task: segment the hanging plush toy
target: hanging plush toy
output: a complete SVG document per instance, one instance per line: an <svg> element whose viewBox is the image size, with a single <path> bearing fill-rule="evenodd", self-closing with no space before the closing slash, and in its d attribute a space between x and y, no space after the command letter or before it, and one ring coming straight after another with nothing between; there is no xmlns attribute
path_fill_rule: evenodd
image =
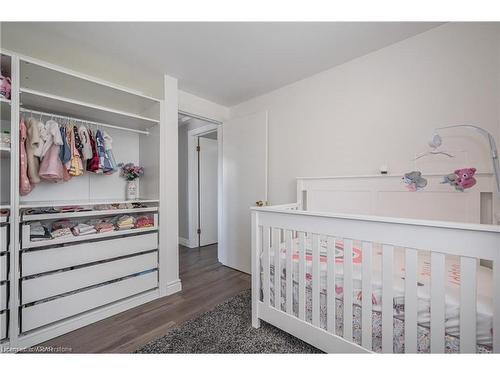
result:
<svg viewBox="0 0 500 375"><path fill-rule="evenodd" d="M413 172L406 173L402 179L403 179L403 183L405 183L408 190L411 191L417 191L421 190L427 186L427 181L426 179L422 177L422 175L420 171L411 171Z"/></svg>
<svg viewBox="0 0 500 375"><path fill-rule="evenodd" d="M477 182L474 177L475 171L476 173L476 168L464 168L453 171L454 173L447 175L443 177L443 181L441 183L445 184L447 183L455 187L455 189L462 192L466 189L473 187Z"/></svg>

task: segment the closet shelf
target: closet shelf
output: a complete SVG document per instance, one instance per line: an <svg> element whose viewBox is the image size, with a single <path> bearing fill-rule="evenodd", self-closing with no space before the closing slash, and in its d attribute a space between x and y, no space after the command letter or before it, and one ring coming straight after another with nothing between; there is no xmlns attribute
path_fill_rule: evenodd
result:
<svg viewBox="0 0 500 375"><path fill-rule="evenodd" d="M146 207L144 208L118 209L100 210L94 210L74 212L57 213L41 214L23 214L21 221L25 222L30 221L50 220L54 219L67 218L87 217L108 216L128 214L139 213L157 212L159 207Z"/></svg>
<svg viewBox="0 0 500 375"><path fill-rule="evenodd" d="M91 121L104 123L130 129L145 131L155 125L160 124L158 120L142 116L132 113L121 111L76 100L26 88L20 88L22 108L53 113L73 117L77 117Z"/></svg>
<svg viewBox="0 0 500 375"><path fill-rule="evenodd" d="M23 241L22 249L27 249L68 243L79 242L96 239L102 239L133 234L138 234L146 232L157 231L159 226L151 226L153 227L138 228L123 230L116 230L111 232L91 234L84 235L71 237L44 240L40 241ZM29 225L24 225L23 228L27 226L28 232L29 230ZM27 235L29 239L29 233ZM23 235L24 238L24 232Z"/></svg>
<svg viewBox="0 0 500 375"><path fill-rule="evenodd" d="M160 201L157 199L140 198L135 200L105 199L74 200L48 201L26 201L20 202L19 208L22 209L29 208L52 207L74 206L78 205L81 206L85 206L105 204L112 204L135 203L157 203Z"/></svg>

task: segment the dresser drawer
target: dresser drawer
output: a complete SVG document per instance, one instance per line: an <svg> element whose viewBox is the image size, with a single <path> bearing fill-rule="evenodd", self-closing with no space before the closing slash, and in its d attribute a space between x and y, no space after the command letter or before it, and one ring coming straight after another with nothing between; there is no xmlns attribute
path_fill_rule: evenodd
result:
<svg viewBox="0 0 500 375"><path fill-rule="evenodd" d="M0 285L0 311L6 310L8 307L8 284L6 283L4 283Z"/></svg>
<svg viewBox="0 0 500 375"><path fill-rule="evenodd" d="M8 279L8 260L9 258L8 253L3 253L5 254L0 255L0 282Z"/></svg>
<svg viewBox="0 0 500 375"><path fill-rule="evenodd" d="M0 253L8 251L8 230L9 226L7 225L3 225L5 226L0 226Z"/></svg>
<svg viewBox="0 0 500 375"><path fill-rule="evenodd" d="M6 337L7 339L8 329L7 325L8 321L7 316L8 318L8 312L3 312L1 313L0 314L0 340L4 340Z"/></svg>
<svg viewBox="0 0 500 375"><path fill-rule="evenodd" d="M157 288L158 284L156 271L144 274L101 286L70 295L27 307L21 309L21 319L22 331L26 332L91 310L152 289Z"/></svg>
<svg viewBox="0 0 500 375"><path fill-rule="evenodd" d="M21 257L22 261L22 275L23 277L85 264L119 257L150 250L156 250L158 247L158 232L152 232L145 234L118 238L100 241L98 242L82 243L75 245L53 248L42 250L23 252Z"/></svg>
<svg viewBox="0 0 500 375"><path fill-rule="evenodd" d="M158 267L157 256L157 251L150 253L124 258L95 265L62 272L59 272L22 281L22 304L26 304L91 286L114 280L135 274L148 270L154 269Z"/></svg>

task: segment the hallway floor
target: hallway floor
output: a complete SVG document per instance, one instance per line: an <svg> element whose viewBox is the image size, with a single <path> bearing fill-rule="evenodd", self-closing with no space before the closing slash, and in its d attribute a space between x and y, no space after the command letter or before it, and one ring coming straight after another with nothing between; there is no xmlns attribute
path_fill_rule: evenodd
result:
<svg viewBox="0 0 500 375"><path fill-rule="evenodd" d="M249 275L224 266L217 261L217 245L211 245L206 247L191 249L181 246L179 248L180 277L182 282L182 292L153 301L40 344L40 346L46 346L68 348L65 352L80 353L130 353L157 337L164 335L173 327L212 309L217 305L251 287L251 279Z"/></svg>

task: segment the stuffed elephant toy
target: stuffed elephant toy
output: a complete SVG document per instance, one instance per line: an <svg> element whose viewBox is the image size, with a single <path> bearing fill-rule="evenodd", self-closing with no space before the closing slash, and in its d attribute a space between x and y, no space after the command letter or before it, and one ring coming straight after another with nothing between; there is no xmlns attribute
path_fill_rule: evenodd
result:
<svg viewBox="0 0 500 375"><path fill-rule="evenodd" d="M409 191L416 191L421 190L426 187L428 183L426 179L422 177L422 175L420 171L411 171L413 172L406 173L403 178L403 182L406 184Z"/></svg>

